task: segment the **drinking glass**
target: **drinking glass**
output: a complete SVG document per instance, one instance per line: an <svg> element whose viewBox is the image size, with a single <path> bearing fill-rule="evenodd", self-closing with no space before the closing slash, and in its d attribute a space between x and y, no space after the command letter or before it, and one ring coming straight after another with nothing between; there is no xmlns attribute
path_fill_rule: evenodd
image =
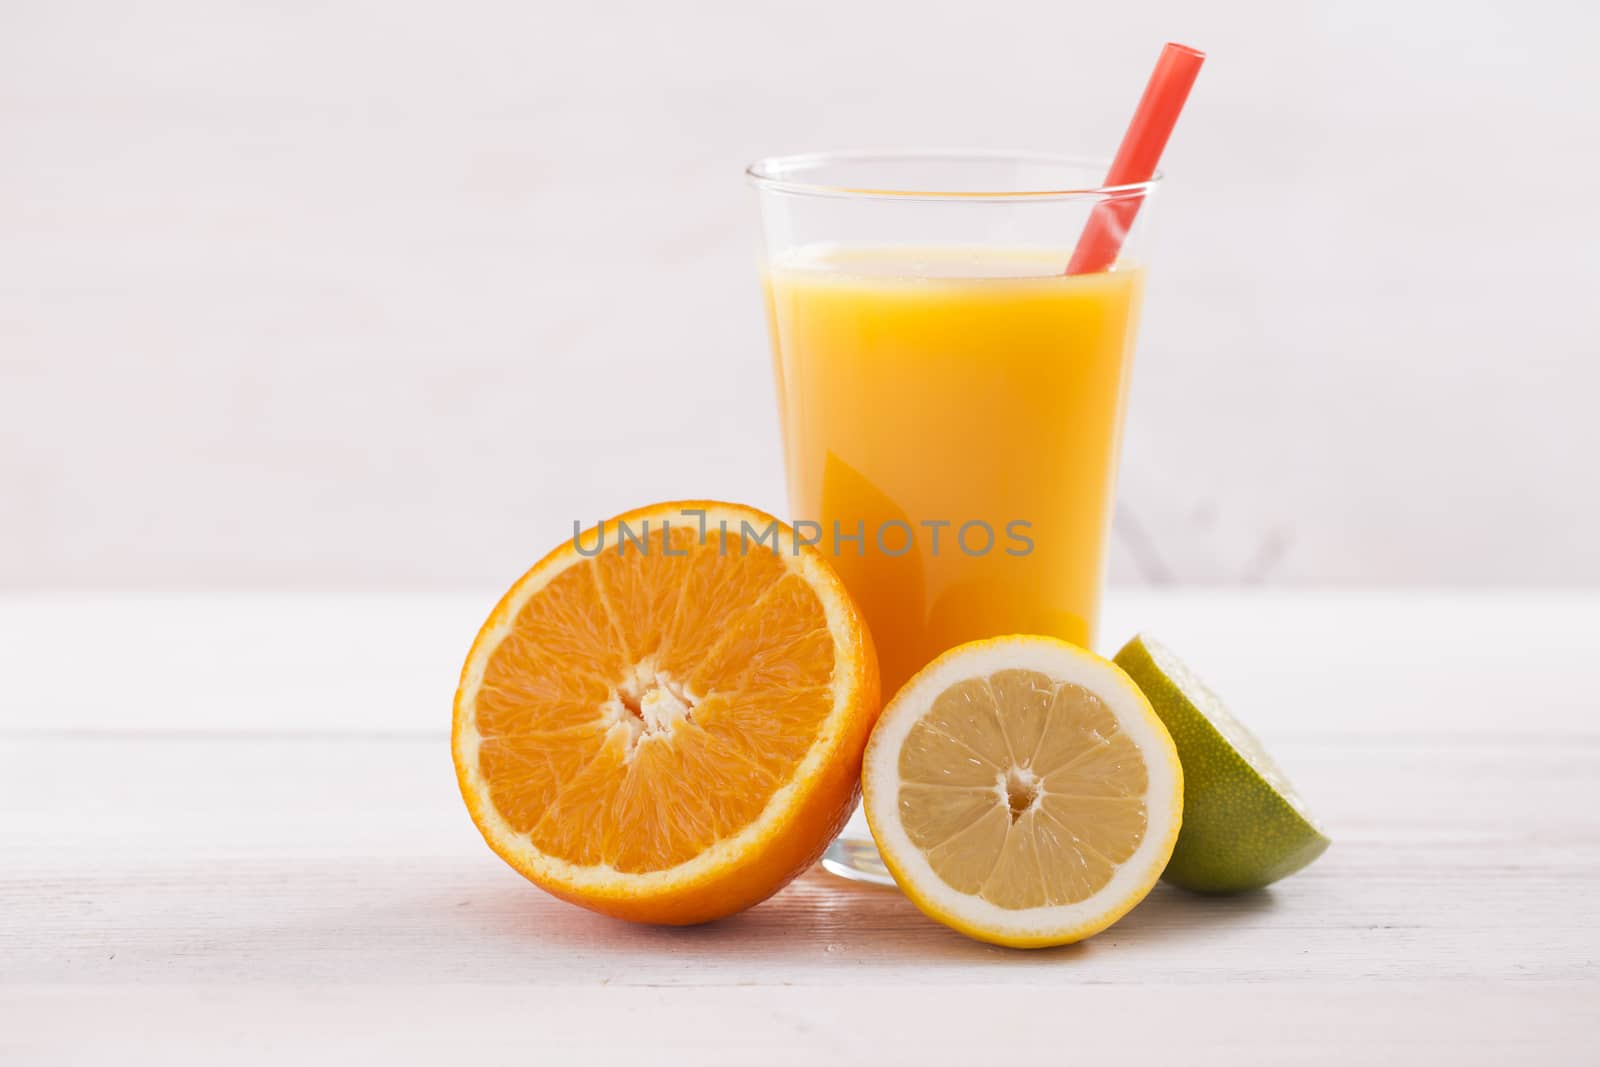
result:
<svg viewBox="0 0 1600 1067"><path fill-rule="evenodd" d="M764 249L762 268L792 523L831 560L864 615L879 655L885 699L938 654L965 641L1012 633L1049 634L1087 647L1095 636L1127 383L1143 291L1151 199L1160 179L1115 188L1099 185L1106 162L1030 153L822 153L766 159L747 169L760 203ZM1065 270L1079 236L1094 213L1098 223L1126 227L1118 259L1104 272L1067 276ZM869 841L845 832L823 863L845 876L888 881Z"/></svg>

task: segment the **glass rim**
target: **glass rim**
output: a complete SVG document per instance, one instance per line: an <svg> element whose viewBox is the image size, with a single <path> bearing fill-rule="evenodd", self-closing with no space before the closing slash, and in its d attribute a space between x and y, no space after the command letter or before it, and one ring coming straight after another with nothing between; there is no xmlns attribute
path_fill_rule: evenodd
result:
<svg viewBox="0 0 1600 1067"><path fill-rule="evenodd" d="M1145 194L1156 188L1165 176L1159 170L1145 182L1052 189L969 191L929 189L867 188L831 183L796 180L793 176L834 163L905 162L983 163L1014 162L1077 168L1104 173L1109 167L1109 159L1046 152L994 150L916 150L894 151L865 150L817 152L765 157L749 164L744 171L749 181L760 190L797 195L838 198L925 201L1001 201L1005 202L1121 198Z"/></svg>

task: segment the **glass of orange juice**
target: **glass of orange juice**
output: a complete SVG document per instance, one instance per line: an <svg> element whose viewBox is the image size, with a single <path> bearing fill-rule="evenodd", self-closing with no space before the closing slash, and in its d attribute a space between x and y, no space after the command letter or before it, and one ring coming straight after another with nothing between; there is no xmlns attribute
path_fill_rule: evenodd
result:
<svg viewBox="0 0 1600 1067"><path fill-rule="evenodd" d="M879 653L885 699L940 652L965 641L1009 633L1047 633L1087 647L1093 641L1106 557L1121 426L1144 280L1151 197L1159 180L1114 188L1101 185L1105 162L1027 153L850 153L767 158L747 170L759 194L765 246L763 278L786 463L791 522L833 562L866 618ZM1067 276L1066 265L1092 211L1125 219L1134 200L1140 205L1114 264L1105 272ZM870 843L846 835L824 862L839 874L883 879Z"/></svg>

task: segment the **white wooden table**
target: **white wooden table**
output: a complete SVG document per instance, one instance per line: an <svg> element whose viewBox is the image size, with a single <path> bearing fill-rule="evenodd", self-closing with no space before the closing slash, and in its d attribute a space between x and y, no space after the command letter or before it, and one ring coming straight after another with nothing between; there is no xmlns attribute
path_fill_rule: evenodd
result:
<svg viewBox="0 0 1600 1067"><path fill-rule="evenodd" d="M1316 866L1268 891L1234 898L1198 898L1163 886L1119 925L1078 947L1027 954L978 945L929 922L893 891L848 885L815 871L758 909L688 931L627 926L557 903L523 881L484 848L456 794L445 737L455 670L494 590L466 594L12 595L0 597L0 1063L441 1062L592 1063L990 1063L1012 1054L1051 1064L1115 1055L1118 1063L1600 1063L1600 593L1112 592L1105 629L1108 647L1144 627L1186 654L1279 755L1336 841Z"/></svg>

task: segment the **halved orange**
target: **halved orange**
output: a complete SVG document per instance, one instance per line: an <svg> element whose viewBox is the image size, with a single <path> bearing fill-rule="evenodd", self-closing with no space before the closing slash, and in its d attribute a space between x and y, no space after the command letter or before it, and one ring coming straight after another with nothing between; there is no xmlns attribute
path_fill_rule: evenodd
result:
<svg viewBox="0 0 1600 1067"><path fill-rule="evenodd" d="M642 922L688 924L722 917L767 898L814 862L847 820L858 798L862 752L879 709L878 668L867 630L841 582L822 556L775 518L740 505L695 500L652 505L611 519L559 546L516 582L483 625L466 660L455 700L452 745L458 781L471 816L491 848L527 878L559 897L606 914Z"/></svg>

